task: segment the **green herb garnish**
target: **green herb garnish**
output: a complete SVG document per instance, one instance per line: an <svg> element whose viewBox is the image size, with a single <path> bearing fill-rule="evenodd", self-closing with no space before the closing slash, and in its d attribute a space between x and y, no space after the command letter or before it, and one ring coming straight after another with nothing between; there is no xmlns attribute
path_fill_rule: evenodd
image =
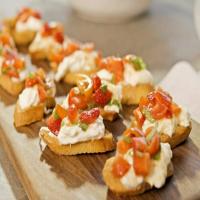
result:
<svg viewBox="0 0 200 200"><path fill-rule="evenodd" d="M101 87L102 92L104 92L104 94L107 90L107 85L103 84Z"/></svg>
<svg viewBox="0 0 200 200"><path fill-rule="evenodd" d="M127 143L130 144L132 141L130 137L128 136L123 136L123 140Z"/></svg>
<svg viewBox="0 0 200 200"><path fill-rule="evenodd" d="M86 131L88 129L88 125L85 123L80 123L79 126L83 131Z"/></svg>
<svg viewBox="0 0 200 200"><path fill-rule="evenodd" d="M117 105L121 110L122 107L121 102L119 100L115 99L111 99L111 102L110 100L109 105Z"/></svg>
<svg viewBox="0 0 200 200"><path fill-rule="evenodd" d="M60 118L56 111L54 111L53 114L54 119L56 120Z"/></svg>
<svg viewBox="0 0 200 200"><path fill-rule="evenodd" d="M133 64L136 71L138 71L146 69L146 65L142 58L140 57L132 57L134 58L130 58L130 60L129 60L131 64Z"/></svg>
<svg viewBox="0 0 200 200"><path fill-rule="evenodd" d="M30 72L28 75L29 78L33 78L34 77L34 73Z"/></svg>
<svg viewBox="0 0 200 200"><path fill-rule="evenodd" d="M61 127L65 126L65 122L63 120L61 123Z"/></svg>
<svg viewBox="0 0 200 200"><path fill-rule="evenodd" d="M152 123L156 122L155 121L155 120L152 116L150 110L147 108L143 108L142 113L144 113L142 114L146 116L144 117Z"/></svg>
<svg viewBox="0 0 200 200"><path fill-rule="evenodd" d="M161 150L159 150L153 157L154 160L160 160L161 154Z"/></svg>

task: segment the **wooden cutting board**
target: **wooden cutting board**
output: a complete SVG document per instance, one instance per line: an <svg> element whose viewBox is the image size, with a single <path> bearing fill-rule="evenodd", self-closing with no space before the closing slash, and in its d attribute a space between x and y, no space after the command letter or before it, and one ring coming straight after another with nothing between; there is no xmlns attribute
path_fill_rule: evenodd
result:
<svg viewBox="0 0 200 200"><path fill-rule="evenodd" d="M30 199L55 200L71 199L84 200L124 199L132 199L133 197L121 198L109 191L103 181L101 173L106 159L112 156L114 152L90 155L66 156L58 156L53 153L47 148L42 152L40 149L38 134L40 128L45 122L39 122L26 127L20 128L16 130L13 124L13 117L14 105L10 105L15 101L15 98L10 98L4 91L0 90L1 103L0 104L0 122L2 129L0 136L3 142L5 148ZM200 157L199 153L200 147L200 126L193 121L193 128L189 139L185 143L178 147L173 152L174 176L168 180L165 186L159 190L154 189L142 195L135 197L134 199L192 199L200 199ZM107 127L114 135L116 137L121 134L125 127L123 124L121 119L119 119L113 123L106 122ZM130 107L126 111L131 112Z"/></svg>

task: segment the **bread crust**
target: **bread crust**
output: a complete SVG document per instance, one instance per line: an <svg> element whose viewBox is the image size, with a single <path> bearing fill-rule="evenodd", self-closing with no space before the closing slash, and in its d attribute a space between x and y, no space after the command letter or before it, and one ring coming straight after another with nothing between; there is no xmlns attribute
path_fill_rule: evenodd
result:
<svg viewBox="0 0 200 200"><path fill-rule="evenodd" d="M9 77L6 75L2 74L1 76L0 74L0 86L10 94L14 96L18 96L20 94L24 87L24 81L17 82L13 82L10 77Z"/></svg>
<svg viewBox="0 0 200 200"><path fill-rule="evenodd" d="M41 130L39 134L41 138L53 152L59 155L73 155L91 153L100 153L114 150L116 146L116 144L112 135L112 134L107 131L104 137L98 140L91 140L83 142L75 143L77 144L66 145L60 144L57 138L53 136L50 136L47 131Z"/></svg>
<svg viewBox="0 0 200 200"><path fill-rule="evenodd" d="M127 188L121 183L119 178L114 177L112 173L112 167L115 157L111 157L111 158L107 160L104 166L103 171L103 178L106 184L109 188L110 190L114 192L118 195L123 195L127 196L128 195L132 195L132 196L140 194L145 192L146 191L152 189L150 188L154 188L151 185L146 182L143 182L135 188L133 189ZM173 174L173 166L171 162L170 163L168 166L168 168L167 177L174 175Z"/></svg>
<svg viewBox="0 0 200 200"><path fill-rule="evenodd" d="M21 109L18 102L17 102L15 107L14 116L14 124L16 127L20 127L23 126L28 125L34 122L39 121L43 118L44 112L44 104L42 104L42 103L36 106L31 107L24 110Z"/></svg>
<svg viewBox="0 0 200 200"><path fill-rule="evenodd" d="M146 96L149 92L153 91L154 87L152 84L139 84L135 86L133 86L129 84L124 84L122 87L122 104L130 105L134 105L139 104L140 99L142 96Z"/></svg>
<svg viewBox="0 0 200 200"><path fill-rule="evenodd" d="M171 148L175 148L178 145L185 141L188 137L190 133L192 128L192 124L190 123L191 124L187 127L185 127L178 125L176 129L174 134L173 134L171 138L170 136L162 133L161 136L161 142L165 143L169 143L171 147Z"/></svg>

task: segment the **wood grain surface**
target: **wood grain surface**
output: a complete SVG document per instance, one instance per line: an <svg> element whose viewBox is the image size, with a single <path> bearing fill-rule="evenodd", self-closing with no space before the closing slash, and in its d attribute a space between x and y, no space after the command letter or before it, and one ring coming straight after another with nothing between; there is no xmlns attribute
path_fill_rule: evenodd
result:
<svg viewBox="0 0 200 200"><path fill-rule="evenodd" d="M92 41L102 50L104 55L123 55L127 53L135 53L142 56L147 62L157 81L161 79L175 62L182 59L187 59L192 60L198 56L200 47L198 42L193 23L192 4L193 1L186 1L154 0L151 6L149 13L127 24L111 25L97 24L83 21L70 12L69 8L60 4L47 1L35 2L33 6L39 8L44 14L45 19L52 20L58 20L64 23L66 32L71 36L82 41ZM13 128L12 121L13 104L16 99L11 97L1 90L0 95L1 102L0 107L0 124L4 131L0 131L0 136L5 148L30 199L122 199L109 192L104 184L102 179L101 172L105 160L114 153L99 154L97 155L83 155L71 157L58 157L47 149L42 154L38 144L38 131L43 122L16 130ZM175 174L161 190L153 190L135 198L126 198L130 199L200 199L199 183L200 177L200 159L199 155L200 141L200 125L193 123L193 128L192 133L188 141L183 145L174 150L174 156L173 161L175 168ZM10 165L4 160L8 157L0 155L3 168L6 173L17 199L26 199L24 192L19 183ZM114 124L106 124L115 135L119 135L124 127L120 121L116 121ZM10 15L10 6L15 1L9 0L0 8L9 16ZM24 0L19 2L12 7L13 14L22 5L26 4ZM2 197L2 191L0 199L7 200L11 200L10 196Z"/></svg>

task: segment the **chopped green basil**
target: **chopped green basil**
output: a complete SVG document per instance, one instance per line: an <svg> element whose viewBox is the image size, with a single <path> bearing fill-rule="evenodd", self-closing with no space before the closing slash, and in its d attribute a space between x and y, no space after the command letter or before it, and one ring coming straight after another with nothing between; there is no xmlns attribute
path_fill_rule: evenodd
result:
<svg viewBox="0 0 200 200"><path fill-rule="evenodd" d="M59 119L60 118L56 111L53 111L53 116L55 120Z"/></svg>
<svg viewBox="0 0 200 200"><path fill-rule="evenodd" d="M127 136L123 136L123 140L127 143L130 144L132 142L131 138Z"/></svg>
<svg viewBox="0 0 200 200"><path fill-rule="evenodd" d="M156 122L154 121L156 120L152 117L151 113L148 108L143 108L142 113L146 116L144 117L152 123Z"/></svg>
<svg viewBox="0 0 200 200"><path fill-rule="evenodd" d="M88 125L85 123L80 123L79 126L83 131L86 131L88 129Z"/></svg>
<svg viewBox="0 0 200 200"><path fill-rule="evenodd" d="M117 105L121 110L122 107L121 102L119 100L115 99L111 99L111 102L110 100L109 105Z"/></svg>
<svg viewBox="0 0 200 200"><path fill-rule="evenodd" d="M154 160L160 160L161 154L161 150L159 150L153 157Z"/></svg>
<svg viewBox="0 0 200 200"><path fill-rule="evenodd" d="M0 46L0 55L2 55L3 48L4 47Z"/></svg>
<svg viewBox="0 0 200 200"><path fill-rule="evenodd" d="M65 121L62 121L61 123L61 127L65 126Z"/></svg>
<svg viewBox="0 0 200 200"><path fill-rule="evenodd" d="M34 77L34 73L30 72L28 75L29 78L33 78Z"/></svg>
<svg viewBox="0 0 200 200"><path fill-rule="evenodd" d="M141 57L133 57L135 58L130 58L131 65L132 64L133 64L136 71L138 71L146 69L146 65Z"/></svg>
<svg viewBox="0 0 200 200"><path fill-rule="evenodd" d="M107 90L107 85L103 84L101 87L102 92L104 92L104 94Z"/></svg>

